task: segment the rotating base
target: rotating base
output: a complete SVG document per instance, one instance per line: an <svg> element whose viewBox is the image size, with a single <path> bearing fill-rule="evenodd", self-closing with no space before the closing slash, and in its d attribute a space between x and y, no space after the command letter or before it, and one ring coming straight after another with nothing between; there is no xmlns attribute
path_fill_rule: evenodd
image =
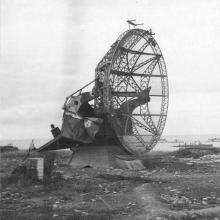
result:
<svg viewBox="0 0 220 220"><path fill-rule="evenodd" d="M140 170L144 169L144 167L141 160L138 159L133 157L122 149L119 145L112 145L105 144L101 145L88 145L80 146L77 150L70 164L72 167L76 168L91 167L96 168L94 167L101 168L99 167L106 168L116 168L125 169Z"/></svg>

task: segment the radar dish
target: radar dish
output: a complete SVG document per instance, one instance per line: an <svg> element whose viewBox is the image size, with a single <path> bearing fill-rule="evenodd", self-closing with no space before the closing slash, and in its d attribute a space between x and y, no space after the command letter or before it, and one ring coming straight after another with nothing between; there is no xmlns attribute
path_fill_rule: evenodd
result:
<svg viewBox="0 0 220 220"><path fill-rule="evenodd" d="M109 114L109 119L115 131L116 135L125 149L133 154L141 154L154 148L162 133L165 125L168 109L168 100L169 96L167 72L163 56L159 46L153 36L151 30L133 29L125 32L112 44L109 50L98 64L96 68L96 76L104 85L103 94L95 100L95 106L102 109ZM146 101L137 103L141 95L143 98L143 93Z"/></svg>

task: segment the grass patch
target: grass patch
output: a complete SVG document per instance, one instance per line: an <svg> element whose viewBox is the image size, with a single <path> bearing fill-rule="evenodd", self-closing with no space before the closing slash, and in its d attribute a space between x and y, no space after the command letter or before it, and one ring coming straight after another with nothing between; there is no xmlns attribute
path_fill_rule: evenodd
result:
<svg viewBox="0 0 220 220"><path fill-rule="evenodd" d="M114 214L115 214L115 211L107 210L95 211L91 211L91 212L76 210L78 211L72 210L71 209L71 213L67 213L66 211L59 210L61 211L56 211L49 209L45 209L45 207L38 207L33 210L29 211L25 211L25 210L21 213L19 215L17 211L10 211L5 210L0 213L0 218L6 220L16 219L19 220L41 220L39 219L45 220L49 220L53 219L58 220L58 219L69 220L108 220L112 219Z"/></svg>
<svg viewBox="0 0 220 220"><path fill-rule="evenodd" d="M63 219L68 220L108 220L112 219L114 212L115 211L107 210L103 210L101 211L97 211L92 213L88 213L88 215L83 215L77 212L74 213L69 216Z"/></svg>
<svg viewBox="0 0 220 220"><path fill-rule="evenodd" d="M17 151L14 151L1 153L0 155L3 160L5 158L10 159L16 159L14 158L18 159L22 159L27 155L28 151L29 150L21 150ZM31 153L31 157L34 156L39 156L39 153L32 151Z"/></svg>
<svg viewBox="0 0 220 220"><path fill-rule="evenodd" d="M128 176L118 175L104 174L100 174L95 177L100 178L106 179L113 182L116 181L121 181L125 180L134 182L143 183L149 183L153 181L149 178L142 178L139 176Z"/></svg>
<svg viewBox="0 0 220 220"><path fill-rule="evenodd" d="M3 188L12 184L18 183L18 182L20 178L18 175L7 175L1 178L1 187Z"/></svg>
<svg viewBox="0 0 220 220"><path fill-rule="evenodd" d="M95 180L90 179L87 179L83 180L70 180L72 181L68 183L71 185L71 190L76 192L79 193L83 193L94 192L98 190L98 186L97 185L94 181Z"/></svg>
<svg viewBox="0 0 220 220"><path fill-rule="evenodd" d="M5 176L1 178L1 187L3 188L11 185L14 184L27 186L28 185L36 184L40 183L37 176L37 172L38 171L34 170L31 172L26 172L26 167L23 165L17 167L16 168L12 173Z"/></svg>

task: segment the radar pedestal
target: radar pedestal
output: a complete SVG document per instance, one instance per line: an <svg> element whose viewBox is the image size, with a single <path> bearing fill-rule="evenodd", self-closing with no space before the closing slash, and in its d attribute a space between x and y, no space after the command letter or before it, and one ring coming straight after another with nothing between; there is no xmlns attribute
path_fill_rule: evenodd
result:
<svg viewBox="0 0 220 220"><path fill-rule="evenodd" d="M77 149L75 154L70 164L71 166L75 168L93 167L111 168L128 169L139 170L144 169L144 166L142 165L142 161L136 158L130 154L125 151L120 145L114 144L108 144L106 143L102 145L87 145L81 146Z"/></svg>

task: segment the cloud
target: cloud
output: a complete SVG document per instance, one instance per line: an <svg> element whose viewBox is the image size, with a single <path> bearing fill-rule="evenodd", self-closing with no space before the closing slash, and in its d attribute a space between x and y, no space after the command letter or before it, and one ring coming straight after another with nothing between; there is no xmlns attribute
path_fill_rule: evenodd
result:
<svg viewBox="0 0 220 220"><path fill-rule="evenodd" d="M206 134L217 133L219 129L220 116L219 111L220 113L220 93L208 93L204 92L198 93L191 93L183 92L175 94L170 97L168 114L167 123L165 129L165 134Z"/></svg>
<svg viewBox="0 0 220 220"><path fill-rule="evenodd" d="M28 104L17 106L11 107L4 111L0 115L0 126L1 134L0 138L4 139L13 138L24 138L37 137L41 138L43 137L47 138L50 136L48 132L50 128L49 129L50 124L54 123L60 127L62 123L62 115L63 111L62 111L60 103L54 102L46 102L42 103L32 104Z"/></svg>
<svg viewBox="0 0 220 220"><path fill-rule="evenodd" d="M2 126L6 126L10 124L19 125L29 124L33 124L38 123L39 120L43 121L47 121L53 119L58 119L62 112L60 103L46 101L48 102L32 104L27 104L18 106L16 105L9 108L0 114L0 122Z"/></svg>
<svg viewBox="0 0 220 220"><path fill-rule="evenodd" d="M66 96L73 92L94 79L94 72L97 64L108 50L110 46L128 26L125 21L132 18L145 23L143 28L147 29L151 27L156 33L155 37L161 47L167 66L170 90L170 104L165 133L210 133L217 130L220 122L219 116L220 90L219 84L220 78L220 15L219 10L220 2L216 0L210 1L176 1L170 0L168 4L161 0L155 1L142 0L130 1L120 0L116 2L112 0L108 1L62 0L41 0L35 1L25 0L3 1L1 9L1 26L0 37L1 49L0 70L1 132L4 137L10 137L43 136L48 130L48 125L52 120L59 124L62 119L62 112L60 108L64 101Z"/></svg>

